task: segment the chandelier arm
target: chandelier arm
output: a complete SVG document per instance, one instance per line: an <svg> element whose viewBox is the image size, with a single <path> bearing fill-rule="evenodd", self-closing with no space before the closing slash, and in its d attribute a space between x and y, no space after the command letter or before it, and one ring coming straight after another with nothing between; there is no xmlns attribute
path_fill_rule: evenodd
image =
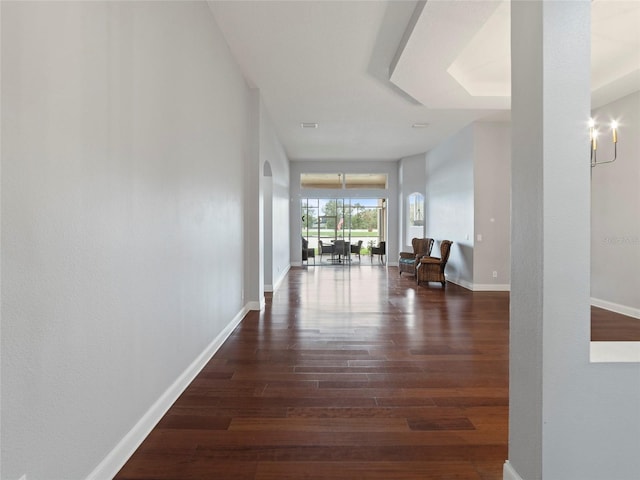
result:
<svg viewBox="0 0 640 480"><path fill-rule="evenodd" d="M614 154L613 159L605 161L597 161L597 151L592 148L591 149L591 166L592 168L596 166L597 165L612 163L617 159L617 141L613 142L614 148Z"/></svg>

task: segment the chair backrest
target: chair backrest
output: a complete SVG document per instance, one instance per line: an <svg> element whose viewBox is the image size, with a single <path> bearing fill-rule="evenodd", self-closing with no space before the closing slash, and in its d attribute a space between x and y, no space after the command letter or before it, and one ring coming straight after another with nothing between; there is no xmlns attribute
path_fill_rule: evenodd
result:
<svg viewBox="0 0 640 480"><path fill-rule="evenodd" d="M450 252L451 246L454 242L447 240L442 240L440 245L441 255L441 262L442 264L446 264L448 260Z"/></svg>
<svg viewBox="0 0 640 480"><path fill-rule="evenodd" d="M433 247L434 240L430 238L413 238L412 241L413 253L417 255L430 255Z"/></svg>
<svg viewBox="0 0 640 480"><path fill-rule="evenodd" d="M386 241L380 241L379 243L379 247L378 247L381 254L386 254Z"/></svg>
<svg viewBox="0 0 640 480"><path fill-rule="evenodd" d="M307 250L308 248L308 240L306 238L302 237L302 246L303 250Z"/></svg>
<svg viewBox="0 0 640 480"><path fill-rule="evenodd" d="M348 248L349 243L344 241L345 240L336 240L334 244L335 246L335 253L343 255L348 253L349 247Z"/></svg>
<svg viewBox="0 0 640 480"><path fill-rule="evenodd" d="M428 238L424 239L427 240L428 244L427 250L428 249L427 255L431 255L432 250L435 242L433 238Z"/></svg>

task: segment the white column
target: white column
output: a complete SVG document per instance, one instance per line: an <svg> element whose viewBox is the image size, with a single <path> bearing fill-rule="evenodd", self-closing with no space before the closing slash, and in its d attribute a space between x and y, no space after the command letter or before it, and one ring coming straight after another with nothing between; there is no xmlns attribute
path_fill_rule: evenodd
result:
<svg viewBox="0 0 640 480"><path fill-rule="evenodd" d="M590 421L581 407L581 398L588 394L588 380L585 375L589 362L590 308L589 208L590 204L587 124L590 106L590 0L561 1L512 1L511 51L512 61L512 228L509 464L505 468L505 478L542 479L586 479L581 466L595 460L584 458L583 440L579 437L582 424Z"/></svg>

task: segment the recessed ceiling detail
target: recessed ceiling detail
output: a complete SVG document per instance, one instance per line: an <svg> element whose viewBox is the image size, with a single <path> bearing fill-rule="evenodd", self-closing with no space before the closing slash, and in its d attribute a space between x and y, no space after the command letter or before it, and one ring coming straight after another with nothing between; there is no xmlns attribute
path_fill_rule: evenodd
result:
<svg viewBox="0 0 640 480"><path fill-rule="evenodd" d="M396 64L392 65L390 81L427 107L447 109L468 108L506 109L510 107L510 1L503 0L498 2L427 2L410 25L410 31L405 34L405 41L396 55ZM640 89L640 2L631 0L592 0L592 107L599 106Z"/></svg>
<svg viewBox="0 0 640 480"><path fill-rule="evenodd" d="M510 66L508 2L492 0L261 1L207 1L248 84L259 89L259 95L289 158L293 160L322 161L363 160L394 160L428 151L444 139L474 121L508 121L510 104L509 87ZM640 89L640 0L593 0L592 5L592 106L597 107ZM318 128L302 129L300 122L318 123ZM413 123L429 123L428 128L411 128Z"/></svg>
<svg viewBox="0 0 640 480"><path fill-rule="evenodd" d="M501 3L485 24L480 28L470 42L460 53L446 71L472 96L497 97L507 97L511 96L510 68L510 1Z"/></svg>
<svg viewBox="0 0 640 480"><path fill-rule="evenodd" d="M596 107L631 93L640 90L640 1L628 1L594 0L592 4L592 51L591 55L592 71L592 106Z"/></svg>
<svg viewBox="0 0 640 480"><path fill-rule="evenodd" d="M416 10L414 18L410 25L411 31L405 34L405 41L396 56L396 61L391 70L390 81L428 108L439 109L506 109L510 107L510 98L504 95L474 96L469 92L479 89L487 90L486 83L499 84L505 80L495 78L498 73L505 71L503 67L494 68L485 55L481 59L471 57L478 54L472 50L475 41L479 38L485 50L490 43L501 41L509 43L509 37L503 38L500 31L494 33L484 30L484 25L492 19L503 2L475 2L471 1L449 2L439 2L427 1L421 10ZM501 52L505 46L501 47L494 52ZM453 65L453 72L448 71Z"/></svg>

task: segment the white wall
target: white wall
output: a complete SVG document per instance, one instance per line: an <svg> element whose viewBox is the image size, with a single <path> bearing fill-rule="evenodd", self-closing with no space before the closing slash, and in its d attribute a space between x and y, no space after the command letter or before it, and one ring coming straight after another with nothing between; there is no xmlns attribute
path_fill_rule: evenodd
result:
<svg viewBox="0 0 640 480"><path fill-rule="evenodd" d="M264 163L268 161L271 168L271 211L272 225L265 227L265 233L270 229L271 235L264 238L264 250L271 250L271 271L266 275L272 279L271 290L281 282L288 271L290 258L289 227L290 212L289 187L290 175L289 162L283 147L277 135L272 121L264 105L261 103L260 116L260 169L262 173Z"/></svg>
<svg viewBox="0 0 640 480"><path fill-rule="evenodd" d="M511 206L510 202L511 166L511 128L509 123L474 123L474 233L473 276L474 290L508 290L510 285L510 220ZM496 278L492 275L496 271Z"/></svg>
<svg viewBox="0 0 640 480"><path fill-rule="evenodd" d="M424 192L426 199L425 222L425 236L436 238L433 254L439 256L439 240L448 239L454 242L446 273L449 280L474 290L508 290L510 282L510 123L477 122L468 126L444 141L427 153L401 159L401 198L404 202L411 192Z"/></svg>
<svg viewBox="0 0 640 480"><path fill-rule="evenodd" d="M428 236L435 239L433 254L439 256L440 240L448 239L454 242L446 270L447 279L472 289L473 275L474 199L474 127L470 125L438 145L427 153L427 174L425 219Z"/></svg>
<svg viewBox="0 0 640 480"><path fill-rule="evenodd" d="M301 217L301 198L387 198L387 265L397 265L399 252L399 208L398 201L399 197L398 162L394 161L326 161L320 162L290 161L290 206L290 233L290 260L293 265L301 265L301 237L300 233ZM300 185L300 177L301 173L378 173L387 174L387 189L351 189L347 190L309 189L301 190Z"/></svg>
<svg viewBox="0 0 640 480"><path fill-rule="evenodd" d="M269 168L268 175L266 171L262 181L263 207L263 223L264 227L263 234L263 241L259 244L263 246L264 263L264 290L269 292L273 291L273 246L274 242L273 231L273 181L270 168L270 164L265 164Z"/></svg>
<svg viewBox="0 0 640 480"><path fill-rule="evenodd" d="M27 474L29 479L84 479L188 367L243 310L244 176L248 90L205 3L183 2L41 2L2 3L2 473L3 480Z"/></svg>
<svg viewBox="0 0 640 480"><path fill-rule="evenodd" d="M619 131L618 158L613 164L598 166L592 169L591 190L592 233L591 294L595 304L640 318L640 91L592 111L592 115L602 127L598 148L598 159L603 161L613 158L613 152L610 133L607 126L613 118L620 123Z"/></svg>
<svg viewBox="0 0 640 480"><path fill-rule="evenodd" d="M243 221L244 235L243 253L244 271L244 282L241 294L243 303L253 310L259 310L264 302L263 274L264 266L262 259L262 240L263 230L262 219L264 215L261 192L262 169L260 163L260 115L261 101L259 89L251 88L248 93L246 113L248 121L245 131L244 200Z"/></svg>

